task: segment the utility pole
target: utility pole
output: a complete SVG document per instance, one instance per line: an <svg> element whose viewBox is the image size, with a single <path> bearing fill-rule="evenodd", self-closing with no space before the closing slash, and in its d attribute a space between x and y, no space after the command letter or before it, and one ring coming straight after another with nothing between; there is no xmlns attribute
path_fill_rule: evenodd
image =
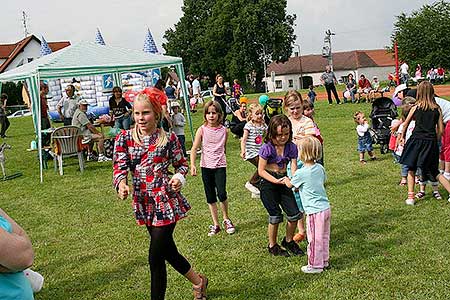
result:
<svg viewBox="0 0 450 300"><path fill-rule="evenodd" d="M331 36L335 35L336 34L329 29L325 31L324 45L322 49L322 56L328 59L328 64L330 65L331 69L332 72L333 70L333 64L332 53Z"/></svg>
<svg viewBox="0 0 450 300"><path fill-rule="evenodd" d="M24 33L24 37L26 38L29 34L28 27L27 23L28 17L25 11L22 11L22 21Z"/></svg>
<svg viewBox="0 0 450 300"><path fill-rule="evenodd" d="M267 95L268 91L268 87L267 72L267 58L264 44L260 43L256 41L254 41L254 44L261 46L263 57L264 76L265 86L265 92Z"/></svg>
<svg viewBox="0 0 450 300"><path fill-rule="evenodd" d="M298 57L300 73L300 80L299 85L300 89L303 89L303 77L302 66L301 53L301 49L299 44L294 44L298 49Z"/></svg>

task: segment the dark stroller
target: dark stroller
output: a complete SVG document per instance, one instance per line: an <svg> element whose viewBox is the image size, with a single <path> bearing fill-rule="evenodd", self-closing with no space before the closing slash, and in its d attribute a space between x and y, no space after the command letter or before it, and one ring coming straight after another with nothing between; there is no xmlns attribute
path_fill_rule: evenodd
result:
<svg viewBox="0 0 450 300"><path fill-rule="evenodd" d="M225 123L224 125L228 128L230 128L231 124L231 123L226 117L226 116L230 115L234 116L233 113L234 112L239 109L240 106L237 99L235 98L229 98L226 100L222 99L223 102L224 100L225 105Z"/></svg>
<svg viewBox="0 0 450 300"><path fill-rule="evenodd" d="M397 109L395 105L390 98L384 97L380 97L375 100L372 105L372 110L370 114L370 117L372 121L372 127L370 131L374 144L379 144L381 154L384 154L388 152L388 147L391 133L390 130L391 122L398 116Z"/></svg>

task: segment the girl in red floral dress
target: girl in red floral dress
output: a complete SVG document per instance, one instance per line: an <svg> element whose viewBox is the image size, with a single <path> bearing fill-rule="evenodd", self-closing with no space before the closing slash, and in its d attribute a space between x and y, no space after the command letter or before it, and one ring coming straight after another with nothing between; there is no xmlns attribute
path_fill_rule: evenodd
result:
<svg viewBox="0 0 450 300"><path fill-rule="evenodd" d="M131 190L128 184L128 171L132 176L133 193L132 191L134 213L138 224L146 226L150 236L149 261L151 276L151 300L164 299L167 283L166 261L193 284L194 295L195 299L206 299L207 278L193 270L188 262L178 251L173 238L173 233L177 221L185 217L190 207L186 199L180 192L182 186L185 182L185 177L188 167L175 133L167 133L161 128L157 127L161 120L163 112L161 104L154 98L141 93L134 102L133 116L136 124L133 129L121 132L116 138L113 167L113 183L121 199L126 199ZM168 174L168 169L171 164L177 173L170 178Z"/></svg>

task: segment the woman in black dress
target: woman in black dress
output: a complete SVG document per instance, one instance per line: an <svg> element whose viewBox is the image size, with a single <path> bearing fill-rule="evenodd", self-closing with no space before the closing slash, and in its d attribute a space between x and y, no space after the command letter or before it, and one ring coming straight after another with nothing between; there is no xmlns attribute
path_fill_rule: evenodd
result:
<svg viewBox="0 0 450 300"><path fill-rule="evenodd" d="M220 105L222 109L223 113L223 118L222 123L224 123L226 116L226 97L228 93L226 88L223 82L223 76L217 73L216 78L216 83L213 88L213 90L214 100L218 102Z"/></svg>

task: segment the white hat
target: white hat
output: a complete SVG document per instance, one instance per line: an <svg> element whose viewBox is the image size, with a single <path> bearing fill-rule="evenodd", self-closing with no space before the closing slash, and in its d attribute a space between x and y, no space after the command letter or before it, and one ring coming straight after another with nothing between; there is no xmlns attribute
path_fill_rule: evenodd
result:
<svg viewBox="0 0 450 300"><path fill-rule="evenodd" d="M395 90L393 96L397 96L398 93L407 89L407 85L405 84L401 84L399 85L395 88Z"/></svg>
<svg viewBox="0 0 450 300"><path fill-rule="evenodd" d="M377 78L378 79L377 75L375 75L374 74L373 79Z"/></svg>
<svg viewBox="0 0 450 300"><path fill-rule="evenodd" d="M180 104L176 101L175 101L169 105L171 105L171 107L180 107Z"/></svg>
<svg viewBox="0 0 450 300"><path fill-rule="evenodd" d="M77 103L80 105L88 105L88 101L86 99L82 99Z"/></svg>

